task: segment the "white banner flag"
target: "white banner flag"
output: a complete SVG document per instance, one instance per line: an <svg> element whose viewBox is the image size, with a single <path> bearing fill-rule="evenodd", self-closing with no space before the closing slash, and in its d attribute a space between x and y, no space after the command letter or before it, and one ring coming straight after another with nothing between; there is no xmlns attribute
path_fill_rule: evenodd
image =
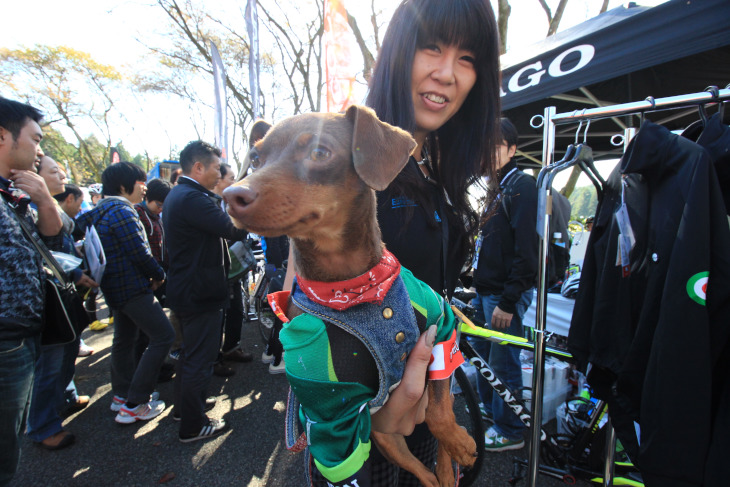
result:
<svg viewBox="0 0 730 487"><path fill-rule="evenodd" d="M215 44L211 41L210 43L214 78L215 104L215 121L214 125L215 135L215 145L222 150L221 163L227 163L228 159L228 142L227 109L226 78L224 67L218 50Z"/></svg>
<svg viewBox="0 0 730 487"><path fill-rule="evenodd" d="M249 40L249 71L250 93L252 102L253 120L257 120L260 116L259 89L259 44L258 27L257 0L248 0L246 8L245 15Z"/></svg>

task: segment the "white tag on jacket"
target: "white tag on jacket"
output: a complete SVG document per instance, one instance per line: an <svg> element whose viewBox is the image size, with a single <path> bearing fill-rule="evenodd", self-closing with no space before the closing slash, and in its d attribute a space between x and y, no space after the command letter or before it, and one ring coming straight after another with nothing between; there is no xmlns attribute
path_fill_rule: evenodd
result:
<svg viewBox="0 0 730 487"><path fill-rule="evenodd" d="M630 245L629 250L633 249L636 242L625 200L625 190L628 184L625 178L622 178L621 206L615 214L616 220L621 234L629 239Z"/></svg>
<svg viewBox="0 0 730 487"><path fill-rule="evenodd" d="M627 238L630 246L629 250L633 249L636 241L630 221L628 212L625 204L622 203L621 207L619 209L615 214L616 220L619 227L620 234Z"/></svg>

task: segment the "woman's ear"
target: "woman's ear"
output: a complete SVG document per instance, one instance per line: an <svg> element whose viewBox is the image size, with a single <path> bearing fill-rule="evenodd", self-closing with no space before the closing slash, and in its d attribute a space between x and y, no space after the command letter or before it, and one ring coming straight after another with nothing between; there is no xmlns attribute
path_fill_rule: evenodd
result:
<svg viewBox="0 0 730 487"><path fill-rule="evenodd" d="M514 156L515 154L518 146L514 145L508 148L508 154L510 161Z"/></svg>

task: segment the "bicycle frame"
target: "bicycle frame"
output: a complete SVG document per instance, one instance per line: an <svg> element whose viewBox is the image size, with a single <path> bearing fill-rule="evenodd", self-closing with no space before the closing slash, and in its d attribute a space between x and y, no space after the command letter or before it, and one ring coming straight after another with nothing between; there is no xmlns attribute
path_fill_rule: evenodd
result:
<svg viewBox="0 0 730 487"><path fill-rule="evenodd" d="M483 326L476 326L472 319L481 325L485 324L475 317L471 318L467 317L464 311L472 308L456 298L451 299L452 309L461 321L459 332L465 335L484 338L494 343L501 345L510 345L527 350L534 350L534 346L530 341L525 338L503 333L489 329ZM565 361L573 363L573 357L568 351L546 346L546 354Z"/></svg>
<svg viewBox="0 0 730 487"><path fill-rule="evenodd" d="M484 379L488 381L490 385L494 390L505 402L527 428L532 427L531 416L525 404L506 384L502 382L494 371L489 365L473 348L466 339L462 339L465 335L483 337L499 344L510 344L514 341L516 346L525 346L530 349L530 343L520 341L519 337L515 337L483 328L476 327L457 307L451 306L454 312L461 321L458 333L459 345L463 355L477 370ZM541 439L545 440L547 436L545 432L541 430Z"/></svg>
<svg viewBox="0 0 730 487"><path fill-rule="evenodd" d="M531 417L524 402L518 398L508 386L502 382L486 361L475 351L466 338L470 336L484 338L496 344L513 346L528 350L534 350L534 345L526 339L475 325L465 313L473 314L474 308L453 297L451 309L461 322L458 331L459 345L464 356L499 395L527 428L531 428ZM603 484L603 478L601 473L579 466L584 453L604 423L607 416L607 404L603 401L597 401L587 427L567 452L562 450L555 439L547 435L544 429L540 430L541 443L551 458L561 463L561 468L538 464L538 472L573 484L577 478ZM634 465L629 463L614 462L615 474L612 485L624 485L638 487L644 487L642 482L623 476L639 472ZM569 352L546 346L546 354L572 363L573 357ZM522 477L519 471L520 466L527 467L527 461L515 458L515 469L510 483L514 486ZM477 322L482 321L474 316Z"/></svg>

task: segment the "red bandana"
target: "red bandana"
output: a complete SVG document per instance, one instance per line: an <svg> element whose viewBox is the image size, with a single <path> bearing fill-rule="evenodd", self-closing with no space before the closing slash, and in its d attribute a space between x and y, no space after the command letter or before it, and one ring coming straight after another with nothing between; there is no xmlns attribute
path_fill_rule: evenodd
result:
<svg viewBox="0 0 730 487"><path fill-rule="evenodd" d="M399 275L401 264L388 250L384 248L382 258L376 266L367 272L350 280L337 282L330 282L308 281L297 275L297 284L308 297L313 301L333 309L341 311L358 304L369 302L382 303L392 284Z"/></svg>

